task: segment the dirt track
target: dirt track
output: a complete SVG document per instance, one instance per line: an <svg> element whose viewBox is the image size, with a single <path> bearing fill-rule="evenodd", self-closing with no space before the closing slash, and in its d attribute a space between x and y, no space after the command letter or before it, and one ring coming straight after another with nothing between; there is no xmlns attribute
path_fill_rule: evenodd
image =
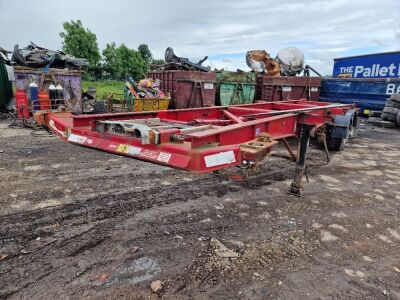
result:
<svg viewBox="0 0 400 300"><path fill-rule="evenodd" d="M278 157L269 157L261 171L247 182L234 182L215 175L198 176L156 165L67 144L53 137L33 136L29 130L12 130L0 123L0 182L0 255L7 255L0 263L0 297L16 299L74 299L88 297L98 299L124 297L128 299L158 298L268 299L400 299L400 273L393 268L400 268L400 158L400 130L361 127L358 138L351 141L344 152L334 155L330 164L309 169L310 179L301 198L286 195L294 170L293 163ZM212 237L240 255L237 259L220 258L209 244ZM320 164L323 157L317 148L312 148L310 164ZM158 295L150 291L150 282L160 279L164 288Z"/></svg>

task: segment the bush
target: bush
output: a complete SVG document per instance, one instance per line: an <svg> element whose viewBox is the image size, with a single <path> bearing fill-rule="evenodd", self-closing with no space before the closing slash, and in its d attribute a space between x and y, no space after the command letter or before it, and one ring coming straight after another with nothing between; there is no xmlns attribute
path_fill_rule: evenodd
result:
<svg viewBox="0 0 400 300"><path fill-rule="evenodd" d="M107 99L111 93L117 93L122 95L115 95L115 98L122 99L123 99L123 95L125 83L122 81L114 81L102 80L100 81L82 81L82 87L83 91L87 91L89 87L93 87L96 89L97 93L97 99L102 100Z"/></svg>

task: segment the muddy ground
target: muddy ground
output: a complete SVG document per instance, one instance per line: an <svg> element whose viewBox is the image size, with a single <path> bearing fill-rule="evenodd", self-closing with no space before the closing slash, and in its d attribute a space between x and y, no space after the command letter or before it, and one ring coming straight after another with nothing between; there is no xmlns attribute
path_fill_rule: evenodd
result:
<svg viewBox="0 0 400 300"><path fill-rule="evenodd" d="M146 298L189 299L400 299L400 151L400 130L361 126L358 137L349 143L345 151L334 155L329 165L309 167L309 180L300 199L286 194L293 175L294 164L278 156L269 157L258 173L245 182L236 182L217 175L193 175L185 172L64 143L56 138L36 134L24 129L8 129L7 121L0 123L0 297L15 299L76 299L81 298L104 299L142 299ZM322 153L313 145L308 164L321 165L324 161ZM218 248L209 244L212 237L232 251L218 253ZM157 293L151 292L150 283L156 280L162 280L162 289ZM231 253L227 259L219 256Z"/></svg>

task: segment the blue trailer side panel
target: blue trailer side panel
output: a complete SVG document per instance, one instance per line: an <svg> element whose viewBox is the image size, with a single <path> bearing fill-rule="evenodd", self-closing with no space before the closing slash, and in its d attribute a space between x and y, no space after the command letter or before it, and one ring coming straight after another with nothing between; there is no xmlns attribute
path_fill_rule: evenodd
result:
<svg viewBox="0 0 400 300"><path fill-rule="evenodd" d="M355 78L400 78L400 51L395 52L381 53L375 54L340 58L334 59L333 76L335 78L346 78L350 77Z"/></svg>
<svg viewBox="0 0 400 300"><path fill-rule="evenodd" d="M391 94L396 93L400 93L400 78L390 79L372 79L350 78L322 78L322 87L320 97L320 101L343 103L354 103L364 111L365 109L372 110L382 110L384 107Z"/></svg>

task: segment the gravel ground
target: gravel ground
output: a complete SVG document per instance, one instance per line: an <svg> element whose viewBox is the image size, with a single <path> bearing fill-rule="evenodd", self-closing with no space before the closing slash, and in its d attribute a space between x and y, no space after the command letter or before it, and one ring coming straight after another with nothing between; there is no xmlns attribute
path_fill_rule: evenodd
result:
<svg viewBox="0 0 400 300"><path fill-rule="evenodd" d="M31 130L7 128L7 123L1 122L0 130L0 298L23 299L78 299L82 298L105 299L115 298L138 299L189 299L400 299L400 186L400 137L398 129L384 129L361 126L358 137L350 141L345 151L333 155L329 165L309 167L309 179L301 199L285 194L293 176L294 164L278 156L270 156L257 173L244 182L236 182L217 175L197 175L69 144L50 136L33 134ZM322 152L313 145L309 157L309 165L320 165L323 160ZM150 283L161 280L161 288L156 294L151 290Z"/></svg>

